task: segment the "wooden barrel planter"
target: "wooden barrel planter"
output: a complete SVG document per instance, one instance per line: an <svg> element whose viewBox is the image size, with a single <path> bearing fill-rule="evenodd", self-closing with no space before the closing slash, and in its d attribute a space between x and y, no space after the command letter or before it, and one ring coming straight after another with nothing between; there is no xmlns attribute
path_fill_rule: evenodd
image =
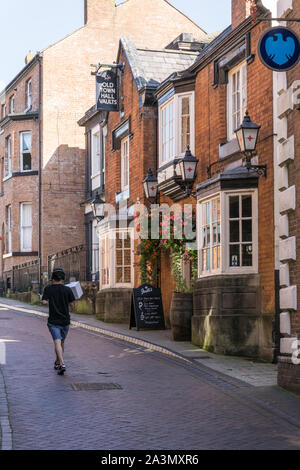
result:
<svg viewBox="0 0 300 470"><path fill-rule="evenodd" d="M170 313L170 318L172 333L174 341L191 341L191 320L193 313L193 293L180 293L174 292L172 298L171 308Z"/></svg>

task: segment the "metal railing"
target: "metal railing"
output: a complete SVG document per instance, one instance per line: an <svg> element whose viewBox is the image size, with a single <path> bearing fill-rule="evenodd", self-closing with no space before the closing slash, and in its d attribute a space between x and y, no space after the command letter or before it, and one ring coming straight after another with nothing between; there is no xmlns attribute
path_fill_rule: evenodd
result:
<svg viewBox="0 0 300 470"><path fill-rule="evenodd" d="M75 247L67 249L52 255L48 256L48 274L50 280L51 274L55 268L59 268L63 269L66 275L66 282L79 281L86 281L86 249L84 245L80 245Z"/></svg>
<svg viewBox="0 0 300 470"><path fill-rule="evenodd" d="M39 288L39 259L30 262L24 263L20 265L13 266L11 283L11 287L14 292L20 292L37 291Z"/></svg>

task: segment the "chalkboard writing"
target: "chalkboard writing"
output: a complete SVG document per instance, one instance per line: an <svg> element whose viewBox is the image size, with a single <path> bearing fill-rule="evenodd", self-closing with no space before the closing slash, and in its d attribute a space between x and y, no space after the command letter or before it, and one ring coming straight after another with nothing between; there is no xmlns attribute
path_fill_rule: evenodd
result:
<svg viewBox="0 0 300 470"><path fill-rule="evenodd" d="M108 70L102 73L96 77L96 83L97 105L97 109L100 110L114 111L118 111L119 107L119 100L118 77L118 72L114 69L112 70Z"/></svg>
<svg viewBox="0 0 300 470"><path fill-rule="evenodd" d="M134 290L133 291L130 324L130 329L135 326L138 332L141 329L165 329L164 315L162 301L161 290L149 285L145 284Z"/></svg>

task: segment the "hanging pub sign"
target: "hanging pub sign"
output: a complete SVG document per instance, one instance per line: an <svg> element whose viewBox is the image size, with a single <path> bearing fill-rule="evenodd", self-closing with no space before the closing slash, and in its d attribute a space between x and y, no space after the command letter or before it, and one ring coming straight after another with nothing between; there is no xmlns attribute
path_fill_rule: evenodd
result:
<svg viewBox="0 0 300 470"><path fill-rule="evenodd" d="M277 26L269 29L261 36L258 46L258 51L260 59L264 65L274 71L281 72L289 70L297 64L300 58L300 42L298 37L294 31L286 27Z"/></svg>
<svg viewBox="0 0 300 470"><path fill-rule="evenodd" d="M103 72L96 76L96 85L97 107L98 110L113 111L119 111L119 94L118 77L118 73L117 69L111 69Z"/></svg>
<svg viewBox="0 0 300 470"><path fill-rule="evenodd" d="M136 289L133 289L133 293L131 309L130 328L136 327L138 332L141 329L149 329L154 330L161 329L165 329L164 315L162 301L161 290L150 285L145 284Z"/></svg>

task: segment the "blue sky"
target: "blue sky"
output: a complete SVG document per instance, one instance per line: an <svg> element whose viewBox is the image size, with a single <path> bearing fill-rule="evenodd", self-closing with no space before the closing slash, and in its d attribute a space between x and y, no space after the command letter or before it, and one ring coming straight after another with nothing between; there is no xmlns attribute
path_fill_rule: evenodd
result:
<svg viewBox="0 0 300 470"><path fill-rule="evenodd" d="M34 52L41 50L79 27L83 25L83 0L54 0L48 1L42 0L0 0L0 14L2 38L0 80L0 92L25 64L24 59L30 49ZM223 29L230 24L231 18L230 8L232 0L169 0L173 5L187 15L207 32L217 31Z"/></svg>

